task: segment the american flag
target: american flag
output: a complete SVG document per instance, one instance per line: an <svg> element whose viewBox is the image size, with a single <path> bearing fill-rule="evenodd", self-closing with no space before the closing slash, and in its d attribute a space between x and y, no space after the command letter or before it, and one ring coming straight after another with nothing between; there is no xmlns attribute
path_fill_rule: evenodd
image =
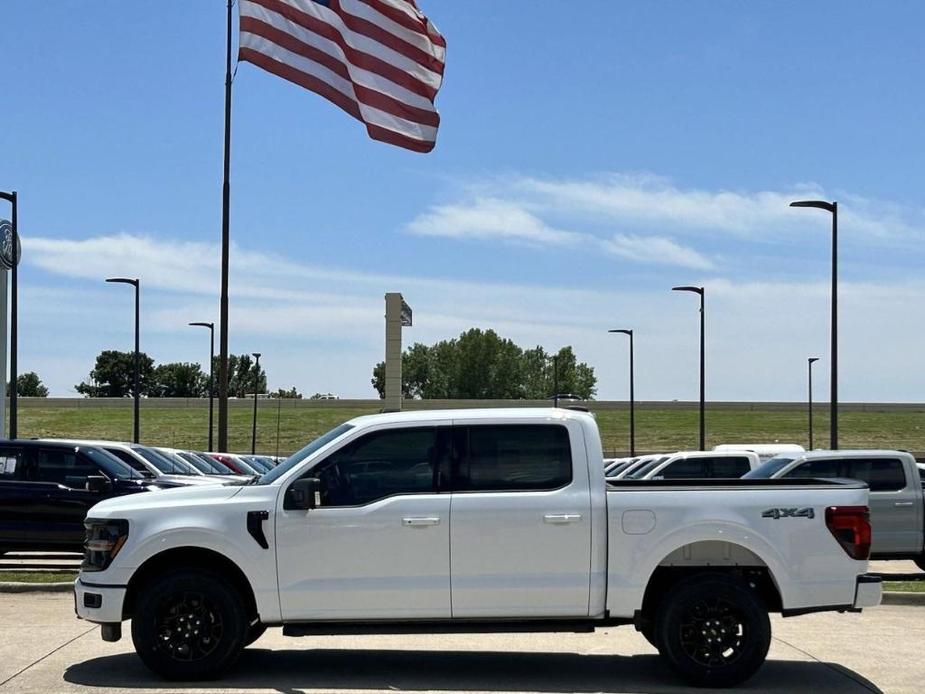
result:
<svg viewBox="0 0 925 694"><path fill-rule="evenodd" d="M370 138L419 152L433 150L440 118L433 103L443 79L446 43L436 28L416 7L414 0L240 0L240 29L239 58L319 94L365 124Z"/></svg>

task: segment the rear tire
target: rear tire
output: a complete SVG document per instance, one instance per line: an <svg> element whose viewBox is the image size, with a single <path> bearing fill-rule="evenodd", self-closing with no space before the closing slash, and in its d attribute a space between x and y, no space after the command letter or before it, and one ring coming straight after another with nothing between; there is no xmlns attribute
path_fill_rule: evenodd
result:
<svg viewBox="0 0 925 694"><path fill-rule="evenodd" d="M693 685L705 687L730 687L745 681L755 673L765 660L770 645L771 629L767 611L761 600L740 580L724 574L704 574L680 581L667 594L659 607L655 622L655 636L660 652L672 669Z"/></svg>
<svg viewBox="0 0 925 694"><path fill-rule="evenodd" d="M217 574L201 570L176 570L157 576L140 590L132 622L132 638L136 651L146 666L154 672L170 680L205 680L219 677L234 664L244 647L248 628L248 618L243 607L244 601L235 588Z"/></svg>

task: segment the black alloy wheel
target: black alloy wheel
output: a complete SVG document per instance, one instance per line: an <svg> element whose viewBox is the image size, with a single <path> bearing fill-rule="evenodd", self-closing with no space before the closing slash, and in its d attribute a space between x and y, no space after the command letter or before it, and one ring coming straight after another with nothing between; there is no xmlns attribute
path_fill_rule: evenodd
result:
<svg viewBox="0 0 925 694"><path fill-rule="evenodd" d="M660 654L674 670L691 684L704 687L728 687L741 683L753 675L765 660L770 645L771 629L767 609L762 600L746 582L734 575L716 572L695 574L678 582L666 593L659 606L655 621L654 638Z"/></svg>
<svg viewBox="0 0 925 694"><path fill-rule="evenodd" d="M245 601L238 590L222 576L204 569L170 571L155 577L139 588L131 624L132 639L137 653L148 668L167 679L178 680L201 680L219 678L235 663L245 645L250 620L245 610Z"/></svg>
<svg viewBox="0 0 925 694"><path fill-rule="evenodd" d="M201 592L184 591L170 596L159 605L156 623L158 649L176 661L194 662L200 661L212 654L219 644L224 632L222 616L214 603Z"/></svg>
<svg viewBox="0 0 925 694"><path fill-rule="evenodd" d="M710 668L725 667L738 661L742 655L744 645L748 638L748 629L746 620L740 610L734 604L723 599L714 597L704 599L686 606L678 625L680 643L687 656L699 664Z"/></svg>

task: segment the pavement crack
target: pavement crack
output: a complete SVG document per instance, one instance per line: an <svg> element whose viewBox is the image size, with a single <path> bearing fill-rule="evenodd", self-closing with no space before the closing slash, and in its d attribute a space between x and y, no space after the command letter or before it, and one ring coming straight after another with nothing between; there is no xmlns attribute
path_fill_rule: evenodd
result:
<svg viewBox="0 0 925 694"><path fill-rule="evenodd" d="M28 670L77 640L98 628L98 625L94 625L50 651L40 658L31 663L1 682L0 687L1 688Z"/></svg>
<svg viewBox="0 0 925 694"><path fill-rule="evenodd" d="M869 691L878 694L882 694L881 690L867 681L854 676L851 672L820 659L803 649L779 637L775 636L771 638L801 653L814 661L839 674L855 682Z"/></svg>

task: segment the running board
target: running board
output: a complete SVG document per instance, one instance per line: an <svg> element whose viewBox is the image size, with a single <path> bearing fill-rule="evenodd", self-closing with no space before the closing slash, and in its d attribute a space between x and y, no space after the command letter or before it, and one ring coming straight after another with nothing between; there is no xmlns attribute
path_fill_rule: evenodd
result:
<svg viewBox="0 0 925 694"><path fill-rule="evenodd" d="M323 621L287 623L283 625L283 636L399 634L499 633L525 633L550 632L589 633L600 627L624 625L633 623L631 619L621 620L612 619L602 620L495 620L491 621L461 619L457 620L429 620L399 621L391 620L356 622Z"/></svg>

